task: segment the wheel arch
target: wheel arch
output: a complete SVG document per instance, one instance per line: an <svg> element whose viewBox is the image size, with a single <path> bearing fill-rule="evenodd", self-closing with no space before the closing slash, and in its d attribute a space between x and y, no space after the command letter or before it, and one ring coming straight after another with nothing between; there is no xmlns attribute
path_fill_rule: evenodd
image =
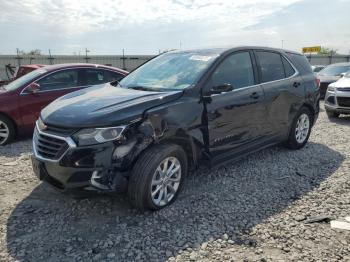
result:
<svg viewBox="0 0 350 262"><path fill-rule="evenodd" d="M302 107L306 107L310 112L312 117L312 122L311 120L312 125L314 124L314 120L315 116L316 113L314 107L307 103L303 103L301 107L300 106L300 110Z"/></svg>
<svg viewBox="0 0 350 262"><path fill-rule="evenodd" d="M185 130L179 129L174 135L160 140L159 143L171 143L179 145L185 152L187 156L190 169L191 168L196 168L198 163L200 148L195 141L196 140L184 131Z"/></svg>
<svg viewBox="0 0 350 262"><path fill-rule="evenodd" d="M7 114L3 112L0 111L0 116L2 116L8 119L13 124L15 131L15 136L19 135L18 134L18 127L17 123L12 119L14 118L12 118Z"/></svg>

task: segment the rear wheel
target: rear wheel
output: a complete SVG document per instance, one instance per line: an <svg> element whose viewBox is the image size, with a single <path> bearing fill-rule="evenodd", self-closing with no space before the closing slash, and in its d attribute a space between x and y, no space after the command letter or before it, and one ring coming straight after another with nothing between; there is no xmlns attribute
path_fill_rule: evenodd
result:
<svg viewBox="0 0 350 262"><path fill-rule="evenodd" d="M337 118L341 115L339 113L332 111L330 111L326 110L326 111L328 118L333 119L333 118Z"/></svg>
<svg viewBox="0 0 350 262"><path fill-rule="evenodd" d="M15 136L15 128L11 120L4 116L1 116L0 114L0 146L2 146L10 143L14 140Z"/></svg>
<svg viewBox="0 0 350 262"><path fill-rule="evenodd" d="M287 139L286 145L288 148L295 149L299 149L303 147L304 147L308 140L311 132L312 114L311 116L310 110L305 107L303 107L298 113L292 124L288 140Z"/></svg>
<svg viewBox="0 0 350 262"><path fill-rule="evenodd" d="M185 152L180 146L173 144L160 144L152 147L142 154L133 167L130 178L128 188L128 196L129 200L133 206L141 210L149 209L154 210L160 209L174 202L182 186L185 177L187 173L187 157Z"/></svg>

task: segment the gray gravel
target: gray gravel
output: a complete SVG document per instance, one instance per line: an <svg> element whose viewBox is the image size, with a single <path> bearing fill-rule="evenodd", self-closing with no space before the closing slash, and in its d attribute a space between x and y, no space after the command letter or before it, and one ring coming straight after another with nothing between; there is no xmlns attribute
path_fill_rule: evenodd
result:
<svg viewBox="0 0 350 262"><path fill-rule="evenodd" d="M330 122L322 111L308 144L303 150L291 151L280 146L276 146L251 155L238 162L211 170L200 169L189 176L185 187L178 200L171 206L155 213L141 213L131 208L124 197L92 196L86 199L73 199L57 192L36 180L32 173L29 158L31 147L29 140L18 142L0 149L0 261L206 261L350 261L350 231L333 230L327 222L307 223L312 219L321 217L338 218L350 215L350 180L349 176L350 156L350 117L343 117L335 122Z"/></svg>

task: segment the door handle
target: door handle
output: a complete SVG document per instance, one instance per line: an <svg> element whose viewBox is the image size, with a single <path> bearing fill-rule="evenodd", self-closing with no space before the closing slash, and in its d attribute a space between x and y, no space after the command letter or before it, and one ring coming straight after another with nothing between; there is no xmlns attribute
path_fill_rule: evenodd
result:
<svg viewBox="0 0 350 262"><path fill-rule="evenodd" d="M260 97L258 93L257 92L253 92L250 96L250 98L257 99Z"/></svg>
<svg viewBox="0 0 350 262"><path fill-rule="evenodd" d="M294 82L293 85L293 87L298 88L296 87L300 86L300 82Z"/></svg>

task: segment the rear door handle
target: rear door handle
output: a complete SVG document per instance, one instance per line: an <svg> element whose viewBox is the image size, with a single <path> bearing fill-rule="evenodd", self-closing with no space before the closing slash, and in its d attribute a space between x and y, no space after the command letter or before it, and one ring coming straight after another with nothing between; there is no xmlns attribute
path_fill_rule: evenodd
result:
<svg viewBox="0 0 350 262"><path fill-rule="evenodd" d="M253 92L250 96L250 98L257 99L260 97L258 93L257 92Z"/></svg>
<svg viewBox="0 0 350 262"><path fill-rule="evenodd" d="M298 88L296 87L300 86L300 82L294 82L293 85L293 87Z"/></svg>

